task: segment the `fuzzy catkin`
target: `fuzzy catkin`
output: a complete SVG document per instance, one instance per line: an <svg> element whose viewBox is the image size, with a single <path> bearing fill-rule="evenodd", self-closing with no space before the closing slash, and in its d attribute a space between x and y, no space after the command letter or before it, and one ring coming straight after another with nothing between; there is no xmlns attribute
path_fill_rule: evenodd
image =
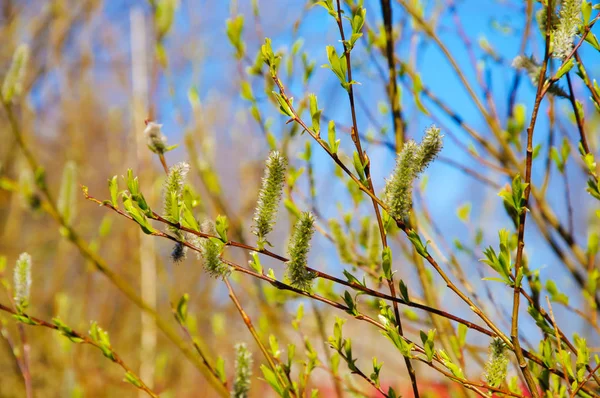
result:
<svg viewBox="0 0 600 398"><path fill-rule="evenodd" d="M426 130L422 142L419 144L412 140L405 143L397 159L396 166L391 176L387 180L384 193L384 201L388 209L389 214L395 219L403 220L408 218L412 205L412 196L413 182L416 177L426 169L437 156L441 150L443 145L442 136L439 129L433 124Z"/></svg>
<svg viewBox="0 0 600 398"><path fill-rule="evenodd" d="M31 276L31 267L32 263L31 256L25 252L19 256L14 269L14 298L16 306L19 310L23 310L28 306L30 295L30 290L32 281Z"/></svg>
<svg viewBox="0 0 600 398"><path fill-rule="evenodd" d="M197 254L198 258L201 262L205 271L212 277L219 277L224 278L229 274L230 270L228 266L221 260L220 256L221 254L222 244L214 239L206 238L199 238L191 244L201 249ZM203 233L214 235L216 234L214 226L210 221L206 221L201 224L201 229Z"/></svg>
<svg viewBox="0 0 600 398"><path fill-rule="evenodd" d="M258 245L262 248L267 243L266 238L267 234L271 232L275 223L278 208L281 198L285 180L285 176L287 165L286 159L274 150L269 156L266 162L266 166L258 198L254 216L253 232L258 238Z"/></svg>
<svg viewBox="0 0 600 398"><path fill-rule="evenodd" d="M559 21L557 26L553 33L553 56L562 59L567 59L573 48L573 39L577 33L579 24L581 23L581 0L563 0L561 5Z"/></svg>
<svg viewBox="0 0 600 398"><path fill-rule="evenodd" d="M186 178L190 168L188 163L184 162L180 162L170 168L164 185L163 196L163 215L168 221L175 222L178 218L176 213L179 209L173 206L172 198L175 197L176 200L181 200Z"/></svg>
<svg viewBox="0 0 600 398"><path fill-rule="evenodd" d="M234 384L231 393L231 398L247 398L250 389L252 372L252 367L253 361L251 352L248 349L245 343L238 343L235 347L236 356L235 359L235 371Z"/></svg>
<svg viewBox="0 0 600 398"><path fill-rule="evenodd" d="M431 164L443 147L442 136L440 133L440 129L433 125L432 124L425 132L424 138L419 145L415 155L415 170L417 173L421 173Z"/></svg>
<svg viewBox="0 0 600 398"><path fill-rule="evenodd" d="M506 378L509 359L506 353L507 345L499 338L494 338L490 344L488 361L486 363L484 376L487 383L494 387L498 387Z"/></svg>
<svg viewBox="0 0 600 398"><path fill-rule="evenodd" d="M170 222L175 223L179 222L179 215L180 207L178 203L182 201L183 191L187 175L189 171L189 164L185 162L180 162L169 169L163 190L163 217ZM176 263L183 261L186 257L187 253L187 247L178 241L175 245L171 253L172 260ZM172 232L179 240L184 241L186 236L182 231L175 227L169 226L168 230Z"/></svg>
<svg viewBox="0 0 600 398"><path fill-rule="evenodd" d="M288 252L290 259L287 263L287 276L291 285L302 290L308 290L312 287L312 282L316 275L307 269L307 265L308 253L310 249L310 241L314 233L314 216L309 212L303 212L294 227L292 237L288 246Z"/></svg>
<svg viewBox="0 0 600 398"><path fill-rule="evenodd" d="M166 137L162 134L162 125L151 121L148 122L144 131L144 134L146 138L149 149L153 152L160 155L164 154L167 150L167 141Z"/></svg>
<svg viewBox="0 0 600 398"><path fill-rule="evenodd" d="M384 201L389 210L389 215L396 219L405 219L408 215L412 206L412 183L416 175L414 162L417 150L417 144L412 140L405 143L401 152L397 159L396 166L392 175L388 180L386 184Z"/></svg>
<svg viewBox="0 0 600 398"><path fill-rule="evenodd" d="M512 63L512 66L517 69L522 69L526 71L533 85L537 87L539 78L541 71L541 67L533 57L534 56L526 56L520 55L515 57ZM564 98L568 98L568 95L556 82L549 87L548 92L556 96Z"/></svg>

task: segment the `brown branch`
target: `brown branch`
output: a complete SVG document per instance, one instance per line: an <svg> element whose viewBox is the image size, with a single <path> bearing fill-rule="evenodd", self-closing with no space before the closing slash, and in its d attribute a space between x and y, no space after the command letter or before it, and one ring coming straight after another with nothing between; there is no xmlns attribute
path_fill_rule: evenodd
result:
<svg viewBox="0 0 600 398"><path fill-rule="evenodd" d="M159 396L154 392L131 370L117 353L113 351L111 346L111 352L113 357L112 361L116 363L127 373L129 373L135 376L140 385L136 387L145 392L152 397L156 398ZM0 303L0 310L1 310L14 315L24 316L36 324L31 326L40 326L55 330L60 331L59 327L53 324L38 318L30 316L24 313L19 313L11 308ZM70 334L76 338L82 340L82 342L93 346L102 349L102 346L87 336L71 329Z"/></svg>
<svg viewBox="0 0 600 398"><path fill-rule="evenodd" d="M232 268L233 271L243 273L267 282L279 290L287 290L295 293L324 303L344 312L349 313L349 307L319 295L299 289L265 275L243 267L225 259L221 258L221 261ZM412 302L408 305L418 308L425 309L464 324L470 328L492 337L501 337L511 348L510 341L503 334L496 332L492 332L440 310L434 309ZM525 357L555 374L560 375L562 374L554 368L549 368L544 363L541 358L523 349ZM188 242L181 242L175 237L162 232L156 231L152 235L168 239L174 242L178 242L192 250L197 252L201 250ZM373 325L382 330L386 328L380 323L366 315L359 314L354 316L355 319L364 321ZM327 278L342 284L362 291L364 288L336 278L327 275ZM520 396L503 390L482 384L472 383L473 385L514 396ZM110 208L127 218L132 219L130 216L113 207L107 203L102 203L93 198L89 197L88 199ZM390 296L368 289L364 292L372 292L373 295L390 300L394 299ZM582 387L585 392L594 396L599 396L588 388ZM311 268L307 268L311 271L316 272L318 277L324 277L324 274ZM425 353L423 349L416 344L414 349L421 353ZM472 303L471 308L477 315L478 308ZM432 366L429 362L422 358L416 358L420 361ZM214 236L203 234L206 239ZM404 302L396 298L399 303L405 304ZM412 342L403 337L409 344ZM251 246L246 248L253 249ZM431 259L436 265L435 260ZM246 245L237 245L241 247ZM456 379L453 375L451 378Z"/></svg>
<svg viewBox="0 0 600 398"><path fill-rule="evenodd" d="M357 121L356 114L352 77L351 52L346 43L343 25L342 13L340 0L337 0L337 16L336 20L344 48L346 62L347 66L348 90L348 95L353 127L351 131L351 136L362 164L365 165L364 171L368 186L369 191L373 194L372 203L377 221L383 248L387 248L387 241L385 229L378 204L374 197L375 196L374 189L370 173L370 160L362 148ZM396 81L393 48L393 39L391 29L391 8L388 0L382 0L382 7L384 7L384 20L387 20L388 24L386 31L388 62L390 66L390 90L395 90L395 94L391 101L394 114L394 120L396 140L396 147L400 148L403 143L403 129L399 105L397 97L397 85ZM419 393L415 371L408 357L404 357L406 366L410 377L415 398L419 398ZM393 305L396 322L400 336L403 337L403 328L397 302L393 301ZM392 297L396 297L393 275L386 280ZM387 10L384 6L387 1Z"/></svg>
<svg viewBox="0 0 600 398"><path fill-rule="evenodd" d="M208 358L200 346L193 337L187 326L185 324L179 317L175 306L171 305L172 310L174 317L179 325L186 336L192 343L193 347L201 358L204 364L211 373L212 373L215 378L220 380L220 376L215 368L213 367ZM228 389L227 381L223 381L222 383L225 389Z"/></svg>
<svg viewBox="0 0 600 398"><path fill-rule="evenodd" d="M523 206L517 211L520 211L518 229L517 253L515 265L515 280L513 292L513 300L511 330L511 339L514 346L514 352L521 372L532 395L535 398L539 397L538 387L527 365L520 344L518 333L519 310L520 298L520 282L517 282L525 272L523 265L524 237L528 203L531 190L531 179L533 155L533 135L536 121L540 105L544 95L543 88L550 52L550 29L546 29L545 42L545 54L538 80L537 91L530 123L527 132L527 141L525 175L525 182L524 201ZM548 11L546 24L550 27L552 13Z"/></svg>
<svg viewBox="0 0 600 398"><path fill-rule="evenodd" d="M394 50L393 23L393 14L390 0L381 0L381 4L386 41L385 53L388 65L388 97L390 101L392 109L392 117L394 132L395 132L396 152L400 152L405 140L406 123L403 117L398 94L398 90Z"/></svg>
<svg viewBox="0 0 600 398"><path fill-rule="evenodd" d="M262 352L269 365L275 374L282 386L286 386L290 388L290 392L292 396L296 396L293 392L291 380L284 381L278 368L275 363L274 358L273 359L262 342L252 323L250 318L244 310L227 277L224 277L223 280L228 289L229 295L230 298L236 307L244 323Z"/></svg>

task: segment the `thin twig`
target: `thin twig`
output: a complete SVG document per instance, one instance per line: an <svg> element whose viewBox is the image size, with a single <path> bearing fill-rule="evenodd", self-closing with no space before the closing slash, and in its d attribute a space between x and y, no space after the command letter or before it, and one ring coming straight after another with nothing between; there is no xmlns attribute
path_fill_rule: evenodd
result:
<svg viewBox="0 0 600 398"><path fill-rule="evenodd" d="M158 397L158 395L149 388L125 363L122 359L111 347L111 352L113 357L113 361L119 365L125 372L134 375L141 386L135 386L142 390L152 397ZM60 331L59 327L43 320L29 315L25 313L19 313L11 308L0 303L0 310L10 313L14 315L24 316L35 323L35 326L40 326L55 330ZM70 333L75 338L82 340L82 342L96 347L102 349L101 345L85 335L81 333L71 330Z"/></svg>

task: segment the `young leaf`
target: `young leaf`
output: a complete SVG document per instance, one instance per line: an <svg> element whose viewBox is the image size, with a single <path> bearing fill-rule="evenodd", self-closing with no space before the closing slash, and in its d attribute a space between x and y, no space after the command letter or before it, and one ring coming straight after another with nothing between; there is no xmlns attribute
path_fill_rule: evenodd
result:
<svg viewBox="0 0 600 398"><path fill-rule="evenodd" d="M215 226L217 233L221 239L222 243L228 243L227 232L229 226L227 217L226 216L218 215L216 219Z"/></svg>
<svg viewBox="0 0 600 398"><path fill-rule="evenodd" d="M118 181L117 174L110 179L108 181L109 190L111 199L111 203L113 207L118 208L118 203L117 199L118 195Z"/></svg>

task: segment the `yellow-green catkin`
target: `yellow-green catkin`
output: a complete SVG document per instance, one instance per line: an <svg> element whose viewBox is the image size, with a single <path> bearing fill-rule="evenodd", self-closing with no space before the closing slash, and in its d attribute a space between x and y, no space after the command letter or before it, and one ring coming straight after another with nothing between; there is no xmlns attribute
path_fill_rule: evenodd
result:
<svg viewBox="0 0 600 398"><path fill-rule="evenodd" d="M396 219L404 219L408 218L412 205L412 196L413 182L416 177L426 169L437 156L443 147L442 136L439 129L435 126L431 126L426 131L422 141L419 145L415 141L410 140L405 143L401 152L398 156L396 166L392 174L386 183L384 201L391 216Z"/></svg>
<svg viewBox="0 0 600 398"><path fill-rule="evenodd" d="M581 0L563 0L561 6L558 23L556 28L553 32L553 56L562 59L567 59L573 48L573 39L578 31L578 27L581 22Z"/></svg>
<svg viewBox="0 0 600 398"><path fill-rule="evenodd" d="M32 281L31 276L31 267L32 263L31 256L25 252L19 256L14 269L14 298L16 307L19 311L23 311L28 307L30 296L30 290Z"/></svg>
<svg viewBox="0 0 600 398"><path fill-rule="evenodd" d="M285 181L287 163L284 157L274 150L270 154L267 160L261 187L258 198L254 216L254 223L252 231L258 238L258 247L262 249L265 245L270 243L265 238L272 230L276 220L277 212L281 198Z"/></svg>
<svg viewBox="0 0 600 398"><path fill-rule="evenodd" d="M307 269L307 265L308 253L310 249L310 241L314 233L314 216L309 212L303 212L294 227L294 230L288 248L288 252L290 259L287 263L287 276L291 285L302 290L308 290L311 288L313 279L317 276L313 272Z"/></svg>
<svg viewBox="0 0 600 398"><path fill-rule="evenodd" d="M485 372L484 376L487 383L492 386L497 387L501 385L506 378L509 359L507 353L507 345L499 338L494 338L491 342L489 349L489 357L485 367Z"/></svg>
<svg viewBox="0 0 600 398"><path fill-rule="evenodd" d="M238 343L235 347L235 351L236 355L235 360L235 374L233 386L231 393L231 398L246 398L248 395L250 390L252 371L252 362L253 364L252 355L245 343Z"/></svg>

